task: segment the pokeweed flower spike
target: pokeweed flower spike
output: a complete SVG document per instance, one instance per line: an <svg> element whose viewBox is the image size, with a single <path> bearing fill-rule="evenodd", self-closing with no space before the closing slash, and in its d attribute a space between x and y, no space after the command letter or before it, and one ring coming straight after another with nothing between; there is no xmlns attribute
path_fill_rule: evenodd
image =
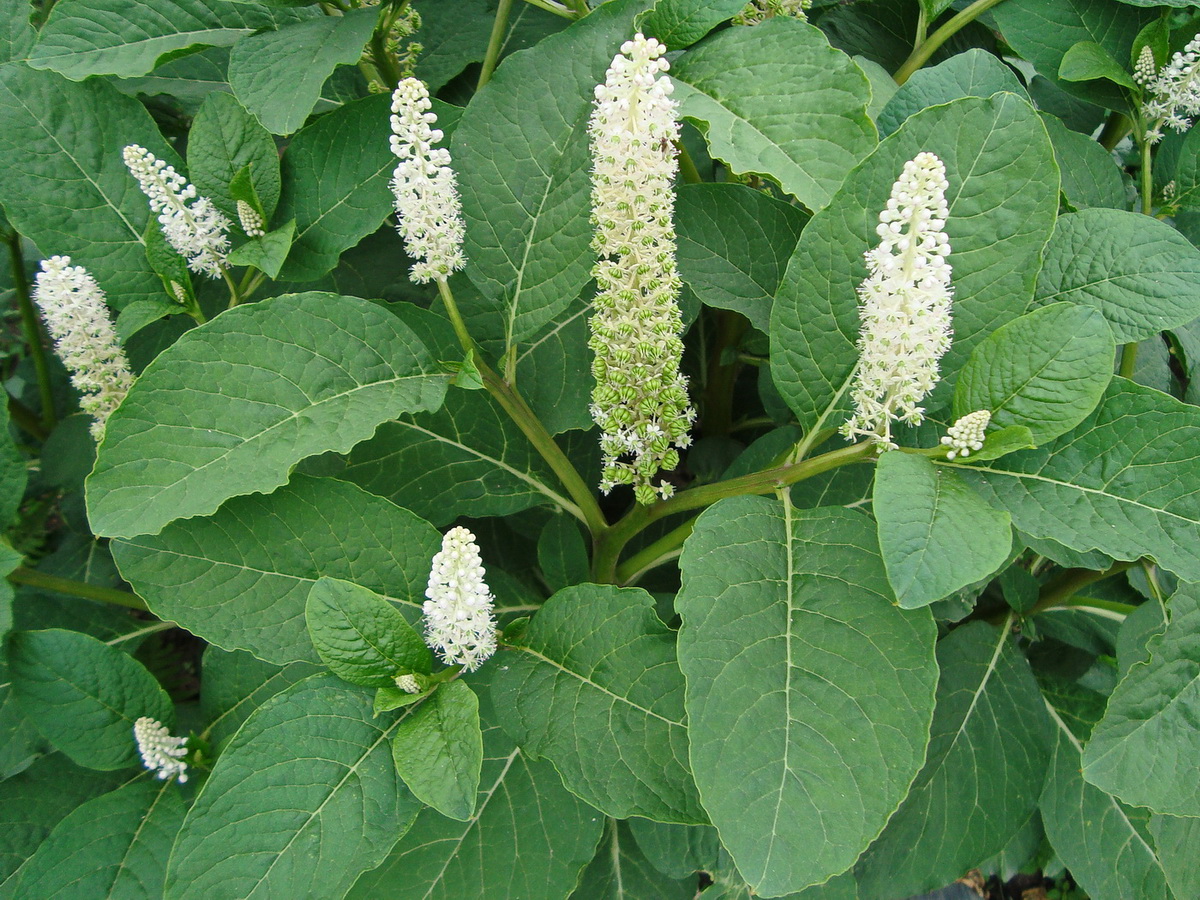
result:
<svg viewBox="0 0 1200 900"><path fill-rule="evenodd" d="M407 693L412 694L420 693L421 689L420 684L413 674L405 674L394 677L394 681L397 688Z"/></svg>
<svg viewBox="0 0 1200 900"><path fill-rule="evenodd" d="M243 200L238 200L236 206L240 224L243 231L248 237L259 237L265 234L263 217L247 202Z"/></svg>
<svg viewBox="0 0 1200 900"><path fill-rule="evenodd" d="M803 21L807 20L807 11L812 5L812 0L750 0L738 15L733 17L732 22L736 25L753 25L758 24L770 18L777 17L797 18Z"/></svg>
<svg viewBox="0 0 1200 900"><path fill-rule="evenodd" d="M448 149L432 147L443 139L443 132L432 127L437 122L425 83L415 78L405 78L392 94L390 150L399 158L390 186L395 197L395 207L399 220L398 229L408 255L418 260L409 276L415 284L447 279L451 273L462 269L466 262L462 248L465 230L459 195Z"/></svg>
<svg viewBox="0 0 1200 900"><path fill-rule="evenodd" d="M983 448L985 433L991 419L991 412L985 409L972 412L956 420L948 429L946 435L941 438L940 443L951 448L947 455L947 460L953 460L957 457L967 458L972 451L978 451Z"/></svg>
<svg viewBox="0 0 1200 900"><path fill-rule="evenodd" d="M1135 80L1144 87L1146 94L1142 107L1142 116L1149 125L1144 139L1153 144L1162 138L1164 125L1178 132L1184 132L1192 126L1192 118L1200 112L1200 34L1198 34L1180 51L1175 53L1156 75L1149 77L1147 73L1153 71L1153 53L1148 54L1144 48L1135 67Z"/></svg>
<svg viewBox="0 0 1200 900"><path fill-rule="evenodd" d="M497 649L496 623L492 613L494 599L484 579L485 572L473 533L462 527L454 527L444 535L441 551L434 555L423 609L425 640L447 665L460 664L468 671L474 671Z"/></svg>
<svg viewBox="0 0 1200 900"><path fill-rule="evenodd" d="M97 442L102 439L108 417L122 402L134 380L124 353L118 342L105 300L105 295L91 275L82 266L73 266L68 256L53 256L41 261L41 271L37 274L33 298L41 310L58 354L70 372L72 383L81 394L80 405L94 420L90 431Z"/></svg>
<svg viewBox="0 0 1200 900"><path fill-rule="evenodd" d="M131 145L124 148L123 156L125 163L147 197L152 211L156 213L165 238L172 248L186 259L190 270L215 278L220 277L229 249L228 231L232 224L206 197L198 196L196 188L173 168L141 146Z"/></svg>
<svg viewBox="0 0 1200 900"><path fill-rule="evenodd" d="M677 103L671 99L672 83L660 74L669 68L662 43L639 34L623 44L607 73L606 82L595 89L595 107L589 124L592 152L593 248L600 257L592 272L598 283L589 346L595 353L591 415L602 430L603 467L600 488L605 494L618 484L633 484L638 503L647 504L674 491L671 483L650 484L657 471L674 469L679 464L678 449L690 445L689 431L695 416L688 399L686 378L680 373L682 320L677 300L681 284L676 268L673 185L678 166L674 142L678 136Z"/></svg>
<svg viewBox="0 0 1200 900"><path fill-rule="evenodd" d="M885 449L896 449L890 431L893 419L915 424L922 422L924 410L919 404L938 382L938 362L951 344L951 268L946 259L951 249L944 230L948 213L945 192L948 186L943 163L932 153L922 152L905 165L876 227L882 242L865 254L869 275L859 288L861 329L858 344L860 356L852 392L854 412L840 431L845 437L866 436Z"/></svg>
<svg viewBox="0 0 1200 900"><path fill-rule="evenodd" d="M153 718L143 716L136 720L133 731L139 753L146 769L155 772L158 779L165 780L176 776L181 784L187 781L186 769L187 765L182 759L187 753L186 746L187 738L171 736L168 729L160 722Z"/></svg>

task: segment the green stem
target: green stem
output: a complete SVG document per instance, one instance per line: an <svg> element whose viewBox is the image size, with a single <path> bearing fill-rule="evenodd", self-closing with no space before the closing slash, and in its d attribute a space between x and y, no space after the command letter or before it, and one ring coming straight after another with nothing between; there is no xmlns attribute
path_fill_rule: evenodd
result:
<svg viewBox="0 0 1200 900"><path fill-rule="evenodd" d="M142 599L132 592L99 586L43 573L21 565L7 576L10 582L42 588L85 599L108 603L143 611L147 609Z"/></svg>
<svg viewBox="0 0 1200 900"><path fill-rule="evenodd" d="M575 11L552 0L525 0L531 5L559 16L573 20L580 18L580 14Z"/></svg>
<svg viewBox="0 0 1200 900"><path fill-rule="evenodd" d="M499 0L495 17L486 53L477 85L477 90L482 89L489 81L496 67L503 44L513 0Z"/></svg>
<svg viewBox="0 0 1200 900"><path fill-rule="evenodd" d="M678 151L679 167L680 176L684 183L691 184L697 184L702 182L702 177L692 158L681 140L673 142Z"/></svg>
<svg viewBox="0 0 1200 900"><path fill-rule="evenodd" d="M1002 0L977 0L949 20L915 48L908 58L895 73L893 77L897 84L903 85L913 73L920 69L939 48L956 33L983 13L997 4Z"/></svg>
<svg viewBox="0 0 1200 900"><path fill-rule="evenodd" d="M1117 563L1103 571L1084 569L1066 569L1043 585L1037 603L1023 615L1029 617L1052 607L1067 605L1071 597L1083 588L1128 569L1137 564L1137 560Z"/></svg>
<svg viewBox="0 0 1200 900"><path fill-rule="evenodd" d="M1141 140L1141 170L1140 174L1141 192L1141 211L1147 215L1153 215L1153 201L1152 192L1153 188L1151 146L1149 141Z"/></svg>
<svg viewBox="0 0 1200 900"><path fill-rule="evenodd" d="M1137 608L1133 605L1093 598L1071 598L1063 606L1090 612L1101 617L1118 621L1122 621Z"/></svg>
<svg viewBox="0 0 1200 900"><path fill-rule="evenodd" d="M631 556L617 567L615 575L617 584L624 586L636 582L645 572L679 556L683 544L691 534L695 526L696 518L692 518Z"/></svg>
<svg viewBox="0 0 1200 900"><path fill-rule="evenodd" d="M1133 126L1132 120L1121 112L1113 111L1109 115L1097 140L1103 148L1111 153L1123 138L1129 134Z"/></svg>
<svg viewBox="0 0 1200 900"><path fill-rule="evenodd" d="M42 429L47 433L53 429L57 421L55 412L51 380L40 320L34 307L26 274L20 234L13 230L8 239L12 277L27 343L33 362L37 379L42 410L40 421Z"/></svg>
<svg viewBox="0 0 1200 900"><path fill-rule="evenodd" d="M1138 347L1137 342L1131 342L1122 345L1121 361L1118 374L1122 377L1128 378L1132 378L1135 370Z"/></svg>
<svg viewBox="0 0 1200 900"><path fill-rule="evenodd" d="M228 308L232 308L240 304L241 300L237 285L234 282L226 266L220 266L221 275L227 286L230 296L228 304Z"/></svg>
<svg viewBox="0 0 1200 900"><path fill-rule="evenodd" d="M439 278L436 280L440 296L443 301L449 318L456 334L465 352L469 354L475 351L475 346L464 321L461 316L449 285L445 279Z"/></svg>

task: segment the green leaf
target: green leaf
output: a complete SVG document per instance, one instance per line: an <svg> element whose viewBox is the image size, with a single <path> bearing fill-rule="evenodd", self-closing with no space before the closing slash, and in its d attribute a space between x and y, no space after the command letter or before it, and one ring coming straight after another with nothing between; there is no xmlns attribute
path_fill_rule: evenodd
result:
<svg viewBox="0 0 1200 900"><path fill-rule="evenodd" d="M1068 129L1058 117L1042 112L1042 118L1051 140L1062 178L1062 190L1070 204L1076 209L1095 207L1125 209L1128 204L1123 174L1111 154L1087 135Z"/></svg>
<svg viewBox="0 0 1200 900"><path fill-rule="evenodd" d="M345 482L297 475L269 496L257 495L233 499L211 517L172 524L156 536L113 542L114 555L122 573L160 618L175 621L219 647L248 650L261 658L281 665L296 660L317 662L304 622L305 604L313 583L323 575L353 582L406 605L414 619L419 615L432 557L440 547L441 537L429 524L413 514Z"/></svg>
<svg viewBox="0 0 1200 900"><path fill-rule="evenodd" d="M505 345L531 338L568 306L584 287L595 259L590 247L590 156L586 124L592 112L595 85L599 84L619 47L633 32L632 17L648 5L648 0L610 0L564 31L547 38L527 52L509 58L470 102L453 141L452 156L459 181L466 229L467 274L494 307L495 333L505 335Z"/></svg>
<svg viewBox="0 0 1200 900"><path fill-rule="evenodd" d="M698 871L715 872L720 851L720 843L716 829L708 825L694 826L659 823L641 818L634 818L626 821L642 852L654 867L671 878L682 879Z"/></svg>
<svg viewBox="0 0 1200 900"><path fill-rule="evenodd" d="M1178 152L1178 158L1173 175L1176 186L1175 202L1183 209L1194 210L1200 207L1200 133L1189 130L1184 137Z"/></svg>
<svg viewBox="0 0 1200 900"><path fill-rule="evenodd" d="M1150 817L1149 829L1153 837L1157 857L1169 885L1177 898L1183 898L1200 895L1200 869L1196 865L1196 850L1200 843L1200 819L1193 817L1181 817L1154 815Z"/></svg>
<svg viewBox="0 0 1200 900"><path fill-rule="evenodd" d="M638 30L659 40L671 51L685 49L697 42L719 25L727 21L746 7L746 0L657 0L652 9L638 16L635 23Z"/></svg>
<svg viewBox="0 0 1200 900"><path fill-rule="evenodd" d="M62 0L53 10L30 57L30 65L39 69L52 69L78 82L92 75L141 76L153 71L159 61L192 48L231 45L258 29L272 27L298 19L297 14L255 2L225 2L221 0L142 0L135 15L122 0Z"/></svg>
<svg viewBox="0 0 1200 900"><path fill-rule="evenodd" d="M956 629L938 643L937 659L941 673L928 753L924 765L909 794L880 837L859 862L854 872L864 895L905 896L942 886L975 864L1002 850L1036 808L1052 741L1052 729L1027 662L1006 630L977 622Z"/></svg>
<svg viewBox="0 0 1200 900"><path fill-rule="evenodd" d="M609 818L606 823L605 832L594 860L583 872L579 885L571 895L572 900L638 900L651 897L657 900L693 900L696 896L695 878L668 881L645 857L634 840L630 828L631 822L647 821L640 819L621 821Z"/></svg>
<svg viewBox="0 0 1200 900"><path fill-rule="evenodd" d="M958 471L996 507L1011 513L1015 527L1035 538L1046 538L1077 551L1098 550L1116 559L1135 559L1146 554L1182 578L1200 580L1200 499L1192 488L1200 476L1200 411L1160 393L1114 377L1097 409L1075 429L1039 449L1009 454L997 462L960 467Z"/></svg>
<svg viewBox="0 0 1200 900"><path fill-rule="evenodd" d="M435 692L400 723L392 739L393 760L400 777L418 800L452 819L469 822L475 814L483 755L483 747L477 696L465 682L455 681L439 686Z"/></svg>
<svg viewBox="0 0 1200 900"><path fill-rule="evenodd" d="M706 184L686 186L679 191L676 208L679 276L705 305L741 312L760 331L767 333L773 299L806 220L805 216L793 206L741 185Z"/></svg>
<svg viewBox="0 0 1200 900"><path fill-rule="evenodd" d="M1060 718L1053 758L1047 773L1041 799L1041 816L1049 842L1078 885L1094 900L1123 900L1134 897L1172 900L1163 869L1150 845L1134 822L1129 810L1114 797L1087 783L1080 774L1082 746Z"/></svg>
<svg viewBox="0 0 1200 900"><path fill-rule="evenodd" d="M34 71L21 64L0 68L0 152L5 162L0 168L0 202L15 228L35 243L43 253L70 255L75 264L85 266L108 295L109 302L118 310L138 300L162 300L162 284L145 258L142 235L150 215L149 205L122 161L123 147L138 143L171 165L181 166L178 157L163 138L144 106L132 97L126 97L101 78L73 84L55 73Z"/></svg>
<svg viewBox="0 0 1200 900"><path fill-rule="evenodd" d="M30 22L31 13L29 0L0 0L0 62L26 59L37 37L37 33Z"/></svg>
<svg viewBox="0 0 1200 900"><path fill-rule="evenodd" d="M266 702L252 714L222 754L185 821L168 867L165 897L169 900L223 896L304 896L317 884L324 896L342 896L360 873L377 865L412 822L420 806L399 781L386 744L401 719L376 723L367 691L349 687L332 676L320 675L306 679Z"/></svg>
<svg viewBox="0 0 1200 900"><path fill-rule="evenodd" d="M735 175L761 175L776 180L785 191L813 210L824 207L850 170L873 148L877 136L865 112L870 100L869 82L858 67L843 52L833 49L822 32L806 22L779 16L752 27L728 28L682 56L671 68L681 116L696 123L704 133L712 155L726 163ZM777 114L782 107L789 111L785 118Z"/></svg>
<svg viewBox="0 0 1200 900"><path fill-rule="evenodd" d="M1104 79L1136 91L1138 86L1131 76L1105 47L1093 41L1080 41L1070 47L1063 57L1057 74L1062 80L1073 82Z"/></svg>
<svg viewBox="0 0 1200 900"><path fill-rule="evenodd" d="M322 17L288 24L276 31L262 31L238 41L231 53L228 73L234 94L269 132L284 135L291 134L302 126L318 101L324 83L338 66L357 63L379 17L379 11L372 7L348 10L344 15Z"/></svg>
<svg viewBox="0 0 1200 900"><path fill-rule="evenodd" d="M1096 310L1066 303L1056 303L1020 317L1000 327L978 345L956 379L953 409L956 418L977 410L990 410L994 427L1024 426L1029 429L1033 442L1040 445L1073 429L1095 409L1112 377L1112 363L1116 347L1109 327Z"/></svg>
<svg viewBox="0 0 1200 900"><path fill-rule="evenodd" d="M1144 340L1162 330L1182 325L1194 319L1200 302L1200 251L1168 224L1137 213L1108 209L1088 209L1061 217L1046 251L1042 272L1038 278L1036 300L1040 305L1063 300L1095 307L1103 313L1119 343Z"/></svg>
<svg viewBox="0 0 1200 900"><path fill-rule="evenodd" d="M316 666L302 662L292 663L282 668L263 661L243 651L225 651L210 644L205 648L202 660L200 707L202 719L208 723L201 735L218 749L232 736L255 709L268 699L301 680L320 671Z"/></svg>
<svg viewBox="0 0 1200 900"><path fill-rule="evenodd" d="M777 387L805 427L813 426L846 385L858 360L857 341L860 328L857 288L868 275L863 254L877 243L878 218L905 163L923 150L937 154L947 168L949 216L947 222L955 298L953 309L954 342L939 366L944 373L960 370L973 349L991 330L1028 310L1041 252L1052 230L1057 208L1058 172L1044 127L1029 103L1004 92L988 99L963 99L913 115L850 175L829 206L815 216L805 229L776 298L771 320L772 374ZM850 408L844 396L826 424L839 424L838 411ZM935 411L946 385L927 408Z"/></svg>
<svg viewBox="0 0 1200 900"><path fill-rule="evenodd" d="M590 568L588 550L582 533L576 524L557 517L548 521L540 533L537 549L538 561L544 578L552 593L589 580Z"/></svg>
<svg viewBox="0 0 1200 900"><path fill-rule="evenodd" d="M254 266L272 279L277 278L291 249L296 231L296 223L294 218L280 228L248 241L229 254L228 260L231 265Z"/></svg>
<svg viewBox="0 0 1200 900"><path fill-rule="evenodd" d="M901 86L887 103L876 122L882 137L891 134L910 116L928 107L943 104L964 97L989 97L998 92L1008 92L1024 96L1025 89L1013 71L993 54L978 48L973 48L933 66L919 69Z"/></svg>
<svg viewBox="0 0 1200 900"><path fill-rule="evenodd" d="M1149 661L1133 665L1112 694L1104 719L1097 725L1083 755L1083 776L1088 782L1134 806L1146 806L1155 812L1184 816L1200 816L1200 786L1189 771L1198 735L1197 719L1200 700L1200 594L1191 585L1183 585L1169 601L1171 619L1164 632L1148 642Z"/></svg>
<svg viewBox="0 0 1200 900"><path fill-rule="evenodd" d="M0 527L6 527L13 522L22 502L28 478L28 469L25 458L13 442L10 432L10 417L7 404L0 404ZM4 574L11 570L11 565Z"/></svg>
<svg viewBox="0 0 1200 900"><path fill-rule="evenodd" d="M14 889L16 896L66 900L83 897L118 897L133 900L157 900L162 897L162 886L170 851L184 819L184 804L178 787L172 782L161 782L146 775L116 790L83 803L59 823L20 872Z"/></svg>
<svg viewBox="0 0 1200 900"><path fill-rule="evenodd" d="M8 641L8 659L13 691L25 714L53 745L79 764L92 769L113 770L135 765L138 760L132 726L139 717L148 716L168 725L174 720L171 702L154 677L139 663L123 651L80 632L52 629L13 633Z"/></svg>
<svg viewBox="0 0 1200 900"><path fill-rule="evenodd" d="M428 674L431 670L432 660L429 648L396 607L375 592L350 582L325 576L315 581L309 593L305 613L309 634L318 653L333 672L347 682L368 687L394 686L395 675L416 672Z"/></svg>
<svg viewBox="0 0 1200 900"><path fill-rule="evenodd" d="M328 451L345 452L374 432L379 423L403 413L435 409L442 404L447 381L422 343L408 327L376 304L355 298L317 292L281 296L231 309L204 325L188 332L146 368L116 413L109 418L97 464L87 483L89 518L94 532L114 537L156 533L174 519L211 514L229 497L272 490L285 483L291 467L306 457ZM229 381L231 370L237 373L237 391Z"/></svg>
<svg viewBox="0 0 1200 900"><path fill-rule="evenodd" d="M417 513L441 528L460 516L504 516L548 501L570 509L574 506L559 493L557 478L508 415L484 392L450 391L442 408L430 414L399 417L381 426L374 438L353 449L342 477Z"/></svg>
<svg viewBox="0 0 1200 900"><path fill-rule="evenodd" d="M706 822L687 763L688 741L683 702L683 677L678 667L674 636L655 615L653 598L643 589L585 584L567 588L552 596L533 617L510 658L492 680L492 701L507 713L502 725L513 739L533 758L544 757L552 761L569 789L596 808L618 819L636 815L660 821L694 825Z"/></svg>
<svg viewBox="0 0 1200 900"><path fill-rule="evenodd" d="M970 457L959 460L966 463L988 461L999 458L1011 452L1024 449L1032 449L1036 446L1033 440L1030 430L1024 426L1011 426L989 433L986 437L983 449L979 451L972 451Z"/></svg>
<svg viewBox="0 0 1200 900"><path fill-rule="evenodd" d="M238 219L236 199L229 188L239 172L248 167L250 181L262 205L266 220L270 220L279 199L281 187L278 152L271 136L259 123L232 95L217 90L206 97L188 134L189 173L199 193L209 198L236 223Z"/></svg>
<svg viewBox="0 0 1200 900"><path fill-rule="evenodd" d="M480 790L474 815L467 823L448 819L432 809L423 810L412 828L379 868L361 877L347 896L348 900L460 900L465 897L524 897L551 900L567 897L577 884L581 870L592 858L602 830L602 816L566 790L549 762L530 762L504 734L484 688L479 692L484 748ZM479 677L466 679L477 686Z"/></svg>
<svg viewBox="0 0 1200 900"><path fill-rule="evenodd" d="M992 574L1008 559L1012 538L1009 514L994 510L954 473L940 468L924 457L900 452L887 452L880 457L875 478L872 510L877 518L880 549L890 583L902 608L909 609L927 605Z"/></svg>
<svg viewBox="0 0 1200 900"><path fill-rule="evenodd" d="M799 890L847 869L895 811L924 760L937 676L934 624L928 610L904 611L895 606L879 552L873 523L860 512L842 509L799 510L758 496L723 499L701 514L680 558L684 584L675 602L684 622L679 635L679 661L688 682L686 695L692 768L704 806L746 880L764 897Z"/></svg>
<svg viewBox="0 0 1200 900"><path fill-rule="evenodd" d="M520 345L517 361L518 382L522 395L551 435L570 430L593 428L589 406L593 380L591 374L592 354L587 345L589 335L590 293L585 289L589 302L577 297L532 343Z"/></svg>
<svg viewBox="0 0 1200 900"><path fill-rule="evenodd" d="M436 689L436 685L432 688L426 688L418 693L413 694L394 686L381 687L376 690L373 701L373 710L376 716L382 713L389 712L423 701Z"/></svg>

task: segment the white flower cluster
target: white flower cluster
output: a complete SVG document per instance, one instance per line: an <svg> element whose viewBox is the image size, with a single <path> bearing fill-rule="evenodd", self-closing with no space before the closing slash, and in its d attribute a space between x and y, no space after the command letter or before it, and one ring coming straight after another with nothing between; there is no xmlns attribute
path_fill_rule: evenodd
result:
<svg viewBox="0 0 1200 900"><path fill-rule="evenodd" d="M403 674L395 677L394 681L398 689L410 694L416 694L421 692L421 685L413 674Z"/></svg>
<svg viewBox="0 0 1200 900"><path fill-rule="evenodd" d="M947 430L947 434L940 439L941 444L951 448L947 455L947 460L953 460L957 457L967 458L972 451L978 451L983 448L986 430L991 420L991 411L985 409L972 412L956 420Z"/></svg>
<svg viewBox="0 0 1200 900"><path fill-rule="evenodd" d="M445 534L440 552L434 556L423 608L425 639L447 665L460 664L468 671L474 671L497 649L496 625L493 615L493 597L484 579L485 571L473 533L462 527L455 527ZM401 689L408 689L396 682Z"/></svg>
<svg viewBox="0 0 1200 900"><path fill-rule="evenodd" d="M1153 51L1149 45L1144 45L1141 50L1134 69L1133 78L1135 82L1143 87L1149 85L1156 75L1157 67Z"/></svg>
<svg viewBox="0 0 1200 900"><path fill-rule="evenodd" d="M259 237L265 234L265 225L263 218L251 204L243 200L238 200L236 206L240 224L243 231L248 237Z"/></svg>
<svg viewBox="0 0 1200 900"><path fill-rule="evenodd" d="M754 25L777 16L807 20L806 11L812 7L812 0L750 0L746 7L732 19L734 25Z"/></svg>
<svg viewBox="0 0 1200 900"><path fill-rule="evenodd" d="M95 420L90 431L97 441L102 439L108 417L118 407L132 385L133 379L126 357L117 340L102 291L85 268L72 265L69 256L53 256L42 261L33 296L44 317L58 354L71 373L71 382L81 394L80 405Z"/></svg>
<svg viewBox="0 0 1200 900"><path fill-rule="evenodd" d="M196 188L173 168L141 146L130 145L124 148L123 156L125 163L139 184L159 222L167 242L187 260L188 267L193 271L219 278L229 250L228 231L232 223L205 197L198 197Z"/></svg>
<svg viewBox="0 0 1200 900"><path fill-rule="evenodd" d="M893 418L915 425L922 421L924 410L919 404L938 382L938 361L951 344L951 269L946 259L951 250L944 230L948 213L945 192L948 186L944 165L936 155L923 151L905 165L876 227L882 242L865 254L869 275L859 288L861 328L859 343L860 358L853 388L854 413L841 429L845 437L867 436L886 449L895 449L890 430Z"/></svg>
<svg viewBox="0 0 1200 900"><path fill-rule="evenodd" d="M1184 132L1192 126L1192 118L1200 112L1200 34L1198 34L1153 77L1147 77L1148 66L1152 71L1153 61L1152 52L1148 57L1144 48L1135 68L1135 78L1144 88L1147 95L1142 104L1142 116L1149 125L1144 139L1154 144L1162 138L1164 125L1178 132Z"/></svg>
<svg viewBox="0 0 1200 900"><path fill-rule="evenodd" d="M410 275L412 282L424 283L434 279L446 280L452 272L462 269L466 262L462 247L465 230L455 178L448 150L431 146L443 140L443 132L432 127L437 122L425 83L415 78L405 78L393 92L390 149L400 160L395 169L391 185L399 221L398 229L408 255L418 260Z"/></svg>
<svg viewBox="0 0 1200 900"><path fill-rule="evenodd" d="M687 447L695 414L688 401L687 381L680 371L682 322L677 300L681 284L675 264L674 181L678 165L673 142L678 138L677 103L671 99L672 82L659 74L668 70L662 43L639 34L624 44L595 93L595 107L589 123L593 159L591 195L595 230L592 245L599 258L592 272L598 282L589 345L595 353L591 414L602 430L603 471L600 488L606 493L618 484L633 484L637 501L644 505L673 493L670 483L650 484L657 471L674 469L679 463L677 448Z"/></svg>
<svg viewBox="0 0 1200 900"><path fill-rule="evenodd" d="M185 737L172 737L166 727L155 719L143 716L136 720L133 730L139 753L146 769L155 772L158 779L165 780L177 776L180 783L187 782L187 765L182 759L187 753Z"/></svg>

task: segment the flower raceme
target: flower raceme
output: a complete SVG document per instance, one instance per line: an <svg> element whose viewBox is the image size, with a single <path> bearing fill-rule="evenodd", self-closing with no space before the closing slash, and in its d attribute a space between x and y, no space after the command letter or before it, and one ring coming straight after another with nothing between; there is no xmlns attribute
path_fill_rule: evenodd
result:
<svg viewBox="0 0 1200 900"><path fill-rule="evenodd" d="M953 460L957 457L967 458L972 451L978 451L983 449L985 432L991 420L991 412L985 409L975 411L959 418L947 429L947 434L940 439L941 444L951 448L947 454L947 460Z"/></svg>
<svg viewBox="0 0 1200 900"><path fill-rule="evenodd" d="M637 500L644 505L673 493L670 483L650 484L657 472L678 466L678 450L690 444L689 430L695 414L689 405L686 380L680 371L682 321L677 301L681 283L676 269L673 185L678 166L674 144L679 132L676 102L671 99L672 82L659 74L669 69L661 42L639 35L623 44L607 73L606 82L595 89L595 106L589 124L592 152L592 220L595 230L592 245L599 258L592 272L598 282L589 345L595 354L591 415L602 430L603 471L600 488L606 493L618 484L633 484Z"/></svg>
<svg viewBox="0 0 1200 900"><path fill-rule="evenodd" d="M186 746L187 738L171 736L167 727L154 718L143 716L136 720L133 731L138 750L146 769L155 772L158 779L165 780L177 776L180 783L187 782L187 765L182 759L187 753Z"/></svg>
<svg viewBox="0 0 1200 900"><path fill-rule="evenodd" d="M869 275L859 288L861 329L858 344L860 356L852 391L854 413L840 430L845 437L865 436L889 450L897 447L890 436L893 419L919 425L925 410L919 405L938 382L938 362L951 344L951 269L946 259L951 249L944 230L948 213L945 192L948 186L943 163L933 153L923 152L907 163L894 186L877 228L880 244L865 254Z"/></svg>
<svg viewBox="0 0 1200 900"><path fill-rule="evenodd" d="M132 385L133 379L127 359L117 340L103 292L89 273L82 266L73 266L68 256L52 256L42 261L41 270L37 275L33 298L41 310L58 354L70 372L72 383L81 395L80 406L94 421L90 431L97 441L102 439L108 417L119 405Z"/></svg>
<svg viewBox="0 0 1200 900"><path fill-rule="evenodd" d="M232 224L206 197L198 196L196 188L173 168L139 145L126 146L123 155L125 163L147 197L152 211L156 213L165 238L172 248L186 259L190 270L216 278L220 276L229 251L228 231Z"/></svg>
<svg viewBox="0 0 1200 900"><path fill-rule="evenodd" d="M456 182L448 149L432 147L443 139L443 132L432 127L437 122L425 83L415 78L407 78L401 81L393 93L390 144L393 154L399 158L390 186L395 197L395 207L399 221L398 229L408 254L418 260L410 274L411 281L418 283L447 279L453 272L462 269L466 262L462 247L465 229Z"/></svg>
<svg viewBox="0 0 1200 900"><path fill-rule="evenodd" d="M1149 126L1144 139L1154 144L1163 137L1163 125L1182 133L1191 127L1194 115L1200 114L1200 34L1197 34L1182 50L1178 52L1155 75L1153 53L1148 46L1143 48L1135 68L1134 79L1142 85L1147 95L1142 104L1142 117Z"/></svg>
<svg viewBox="0 0 1200 900"><path fill-rule="evenodd" d="M495 652L497 646L496 625L492 612L494 600L484 577L485 573L474 534L465 528L456 527L445 533L441 550L433 558L423 611L426 643L435 650L447 665L460 664L468 671L474 671ZM405 690L410 689L398 681L398 686Z"/></svg>

